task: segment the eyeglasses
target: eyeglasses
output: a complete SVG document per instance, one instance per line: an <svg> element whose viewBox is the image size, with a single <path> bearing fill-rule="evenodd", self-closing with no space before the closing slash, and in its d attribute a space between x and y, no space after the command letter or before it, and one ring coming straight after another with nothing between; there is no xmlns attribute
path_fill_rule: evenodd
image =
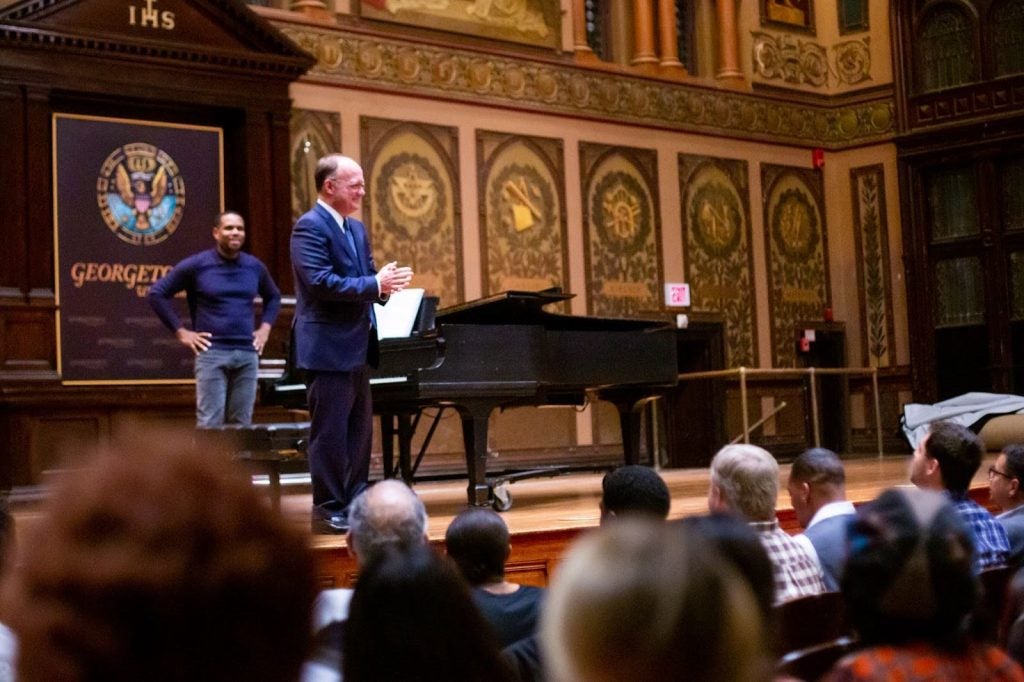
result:
<svg viewBox="0 0 1024 682"><path fill-rule="evenodd" d="M997 476L1005 478L1008 480L1014 480L1016 477L1000 471L993 466L988 467L988 477L990 480Z"/></svg>
<svg viewBox="0 0 1024 682"><path fill-rule="evenodd" d="M354 190L359 189L365 189L366 186L364 182L353 182L342 186L346 188ZM330 176L324 181L331 181L336 184L340 184L338 176Z"/></svg>

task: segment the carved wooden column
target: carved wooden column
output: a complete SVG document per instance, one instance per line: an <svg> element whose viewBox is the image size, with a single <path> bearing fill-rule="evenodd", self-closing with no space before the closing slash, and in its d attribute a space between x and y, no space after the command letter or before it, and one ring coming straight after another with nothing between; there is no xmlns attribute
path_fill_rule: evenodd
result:
<svg viewBox="0 0 1024 682"><path fill-rule="evenodd" d="M681 69L683 66L679 59L678 42L678 35L676 9L674 0L658 0L658 30L660 63L661 67L674 70Z"/></svg>
<svg viewBox="0 0 1024 682"><path fill-rule="evenodd" d="M572 8L573 26L573 48L577 59L592 60L595 56L587 40L585 0L573 0Z"/></svg>
<svg viewBox="0 0 1024 682"><path fill-rule="evenodd" d="M653 0L635 0L634 7L634 44L633 57L630 63L635 65L658 64L658 59L654 50L654 21Z"/></svg>
<svg viewBox="0 0 1024 682"><path fill-rule="evenodd" d="M736 8L736 0L716 0L719 41L719 62L716 78L720 80L743 81L743 73L739 66Z"/></svg>

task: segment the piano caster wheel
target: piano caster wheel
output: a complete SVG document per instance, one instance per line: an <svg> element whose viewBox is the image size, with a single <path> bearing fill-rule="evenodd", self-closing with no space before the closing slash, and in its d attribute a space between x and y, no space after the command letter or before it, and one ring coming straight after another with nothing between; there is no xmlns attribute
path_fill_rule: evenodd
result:
<svg viewBox="0 0 1024 682"><path fill-rule="evenodd" d="M501 484L492 488L492 505L493 509L499 512L504 512L512 508L513 500L512 495L508 488L507 484Z"/></svg>

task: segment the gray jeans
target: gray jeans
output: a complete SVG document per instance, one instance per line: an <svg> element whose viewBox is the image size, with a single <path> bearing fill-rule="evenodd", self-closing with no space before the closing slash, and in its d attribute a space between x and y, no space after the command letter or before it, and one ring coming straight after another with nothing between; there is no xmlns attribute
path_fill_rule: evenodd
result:
<svg viewBox="0 0 1024 682"><path fill-rule="evenodd" d="M257 387L259 357L255 350L234 349L230 350L212 348L199 354L195 360L196 398L196 421L198 427L210 427L228 423L247 425L251 423Z"/></svg>

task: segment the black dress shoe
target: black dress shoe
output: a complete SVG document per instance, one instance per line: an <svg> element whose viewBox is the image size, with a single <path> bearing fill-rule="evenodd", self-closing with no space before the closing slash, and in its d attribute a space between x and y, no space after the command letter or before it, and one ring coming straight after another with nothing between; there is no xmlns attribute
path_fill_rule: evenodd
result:
<svg viewBox="0 0 1024 682"><path fill-rule="evenodd" d="M343 515L320 516L315 514L311 518L311 532L314 534L344 534L348 532L349 528L347 517Z"/></svg>

